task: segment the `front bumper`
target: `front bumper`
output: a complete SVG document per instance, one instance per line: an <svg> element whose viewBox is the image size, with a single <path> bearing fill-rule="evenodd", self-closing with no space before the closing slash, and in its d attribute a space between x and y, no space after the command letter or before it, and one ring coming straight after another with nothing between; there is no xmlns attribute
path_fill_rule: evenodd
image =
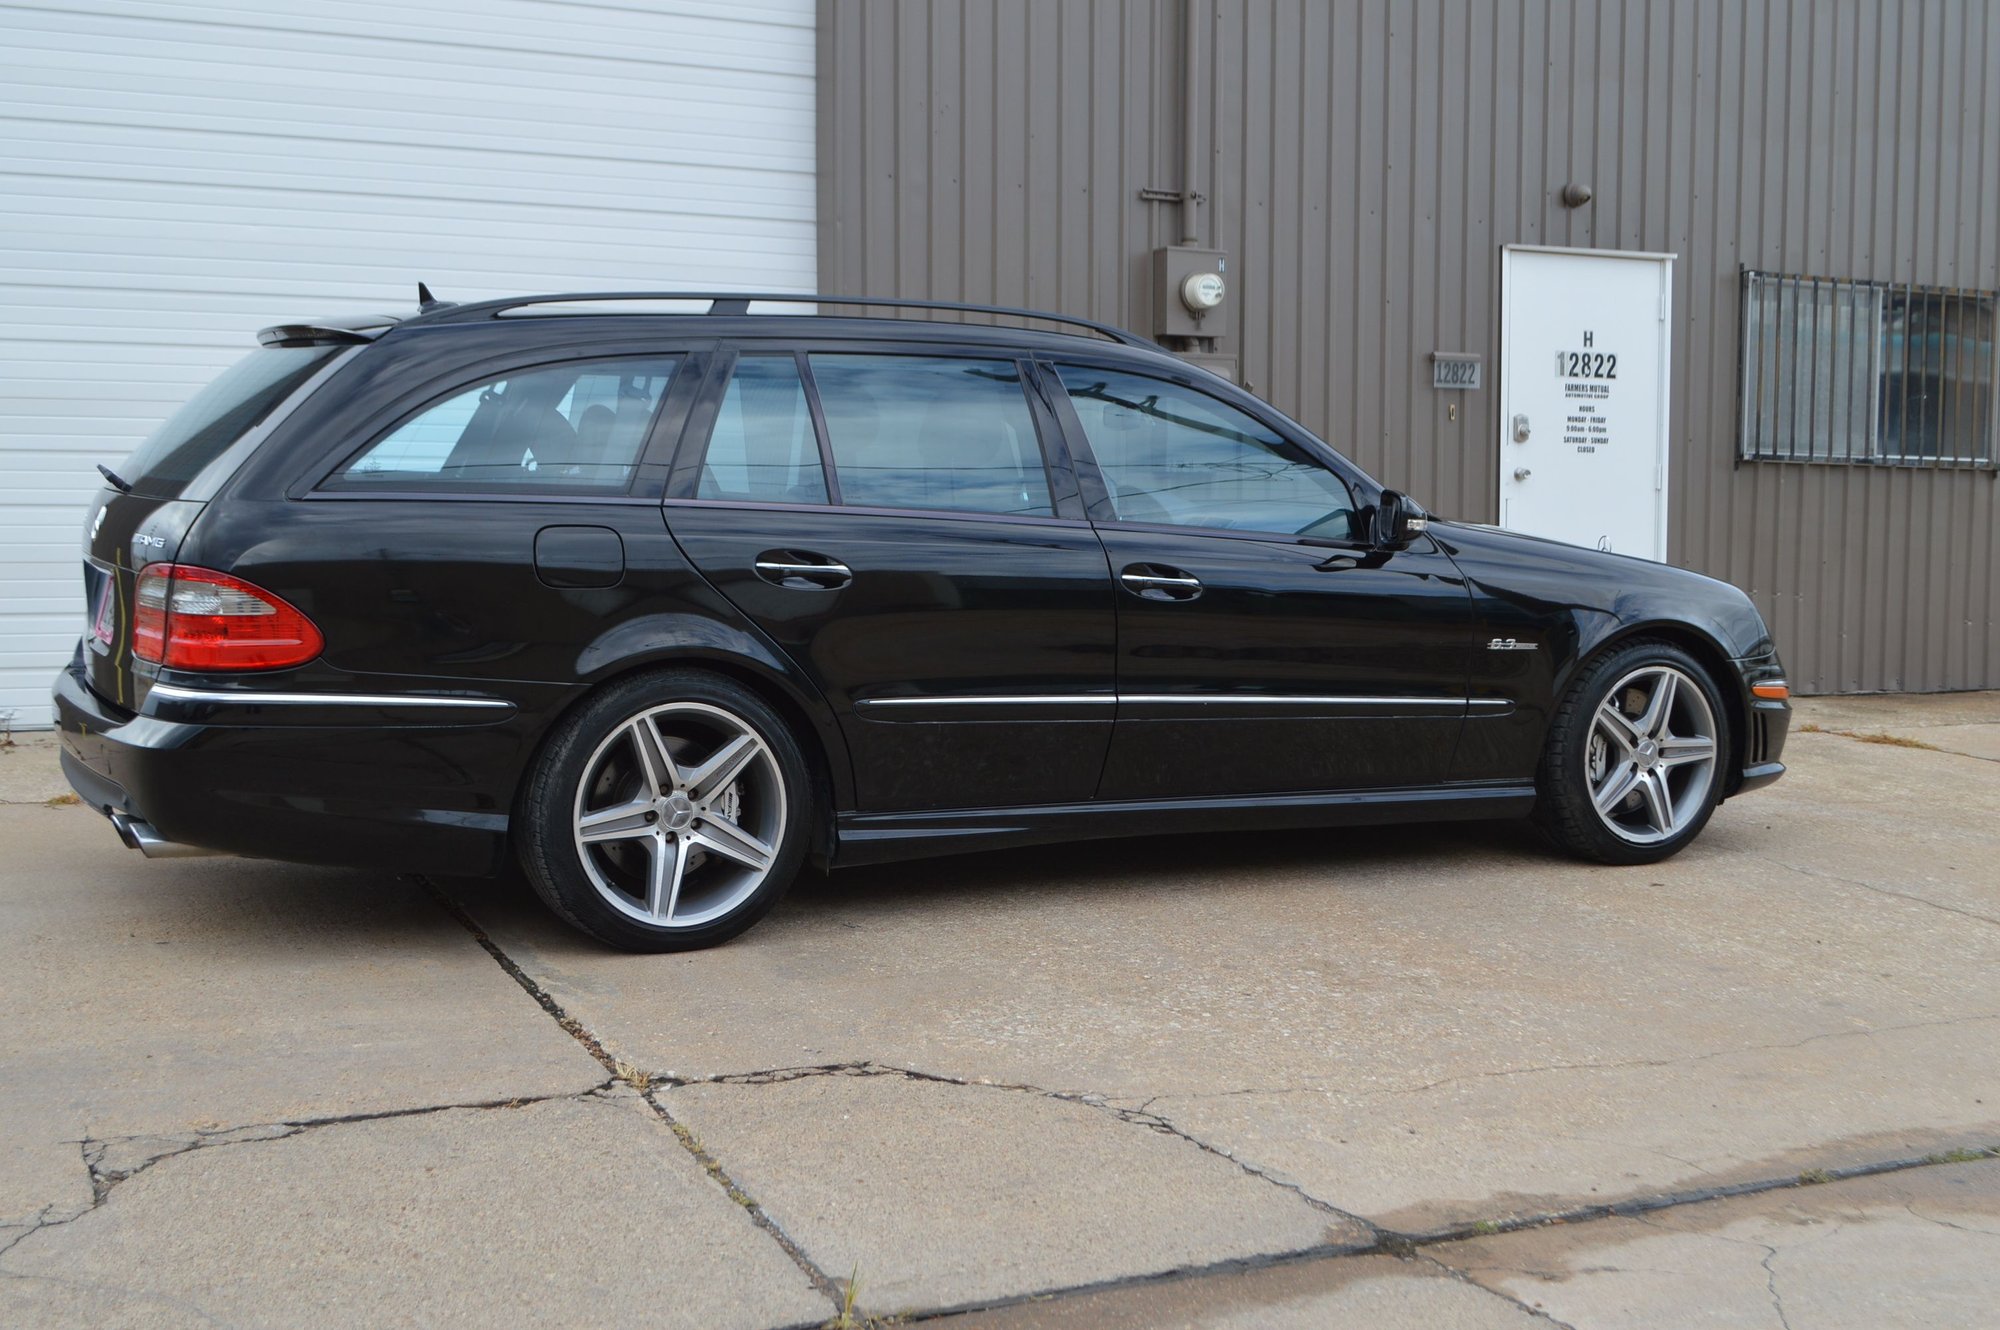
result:
<svg viewBox="0 0 2000 1330"><path fill-rule="evenodd" d="M1761 788L1775 782L1787 770L1781 760L1788 734L1792 711L1788 700L1760 698L1752 691L1756 685L1783 682L1786 674L1775 652L1734 662L1741 682L1742 713L1747 730L1742 737L1742 767L1726 793L1733 795Z"/></svg>
<svg viewBox="0 0 2000 1330"><path fill-rule="evenodd" d="M300 862L472 875L492 873L503 855L512 789L528 748L519 721L474 726L209 724L127 712L94 693L79 668L59 674L53 692L63 771L81 800L113 819L123 840L153 857L207 851Z"/></svg>

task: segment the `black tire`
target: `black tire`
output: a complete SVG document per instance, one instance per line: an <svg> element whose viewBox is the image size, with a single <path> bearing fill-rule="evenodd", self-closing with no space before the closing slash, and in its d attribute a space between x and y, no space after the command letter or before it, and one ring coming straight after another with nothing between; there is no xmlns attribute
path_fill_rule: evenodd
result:
<svg viewBox="0 0 2000 1330"><path fill-rule="evenodd" d="M1554 846L1577 857L1606 864L1635 865L1661 861L1674 855L1699 835L1720 801L1731 751L1729 712L1709 671L1684 649L1662 640L1637 640L1608 648L1586 663L1564 695L1550 727L1537 778L1537 801L1531 820ZM1675 672L1696 687L1707 712L1683 711L1691 731L1707 720L1714 755L1705 772L1705 792L1693 789L1694 770L1681 773L1678 794L1668 800L1678 813L1671 834L1660 835L1656 822L1644 812L1642 795L1636 792L1618 803L1632 823L1653 824L1640 829L1619 821L1620 814L1601 815L1592 797L1593 762L1607 760L1593 753L1593 737L1600 711L1614 689L1640 672L1659 669ZM1695 709L1696 701L1690 697L1677 705ZM1678 700L1686 683L1679 683L1674 695ZM1659 836L1649 840L1634 839L1641 834Z"/></svg>
<svg viewBox="0 0 2000 1330"><path fill-rule="evenodd" d="M514 815L516 853L528 883L558 917L609 946L632 952L669 952L711 947L742 933L775 906L795 878L806 850L814 817L814 784L796 738L780 716L753 691L727 678L696 670L674 668L645 673L609 685L562 722L542 750L521 791ZM721 784L719 797L735 797L734 811L751 799L762 819L776 809L778 833L766 843L774 850L759 882L748 885L755 870L696 846L705 809L641 814L650 827L626 840L590 847L579 844L578 822L588 803L630 769L628 791L611 796L607 814L626 806L641 807L649 792L633 726L662 708L672 709L658 721L712 722L724 737L731 720L762 742L769 762L753 756L740 779ZM694 884L706 868L725 885L715 893L722 913L685 924L666 925L647 918L646 889L659 846L678 842L687 883ZM682 775L701 760L697 735L670 757L669 766ZM693 819L686 830L669 834L665 827L685 816ZM580 795L579 787L590 774L592 791ZM710 828L734 825L712 817ZM730 871L744 876L729 886Z"/></svg>

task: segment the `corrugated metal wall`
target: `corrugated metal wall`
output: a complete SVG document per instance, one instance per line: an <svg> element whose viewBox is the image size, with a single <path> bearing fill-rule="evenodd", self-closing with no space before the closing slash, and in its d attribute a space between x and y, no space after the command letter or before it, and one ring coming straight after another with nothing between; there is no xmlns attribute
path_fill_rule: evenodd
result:
<svg viewBox="0 0 2000 1330"><path fill-rule="evenodd" d="M2000 6L1989 3L1467 0L1201 0L1203 241L1231 254L1227 339L1245 381L1380 475L1449 515L1492 521L1497 509L1499 252L1508 242L1676 252L1671 558L1749 588L1777 630L1799 686L1816 691L2000 687L2000 554L1992 473L1735 462L1740 268L1993 289L2000 286ZM1141 188L1179 189L1182 4L1175 0L820 0L821 289L1032 304L1150 329L1149 252L1180 237L1177 205L1140 201ZM1429 387L1431 350L1482 353L1487 388L1440 394ZM1590 184L1596 201L1570 211L1557 198L1567 182Z"/></svg>

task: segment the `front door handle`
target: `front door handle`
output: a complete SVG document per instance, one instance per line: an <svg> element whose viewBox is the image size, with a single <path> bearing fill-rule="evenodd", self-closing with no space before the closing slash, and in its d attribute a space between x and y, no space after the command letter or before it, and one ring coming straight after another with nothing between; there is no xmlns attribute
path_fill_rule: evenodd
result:
<svg viewBox="0 0 2000 1330"><path fill-rule="evenodd" d="M774 585L787 589L838 589L851 583L853 575L851 568L837 560L813 552L793 550L771 550L759 554L752 567L760 578Z"/></svg>
<svg viewBox="0 0 2000 1330"><path fill-rule="evenodd" d="M1127 591L1143 599L1159 601L1190 601L1201 596L1203 585L1198 579L1178 568L1160 564L1139 563L1128 566L1119 573L1119 580Z"/></svg>

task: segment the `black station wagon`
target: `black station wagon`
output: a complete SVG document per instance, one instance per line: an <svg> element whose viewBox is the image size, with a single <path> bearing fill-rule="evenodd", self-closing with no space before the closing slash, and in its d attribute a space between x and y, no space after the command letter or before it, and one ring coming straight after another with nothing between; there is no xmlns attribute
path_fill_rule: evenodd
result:
<svg viewBox="0 0 2000 1330"><path fill-rule="evenodd" d="M806 860L825 866L1087 838L1371 822L1530 816L1559 848L1606 863L1649 863L1686 846L1721 799L1777 779L1789 715L1785 677L1763 620L1740 590L1681 569L1427 516L1261 400L1125 331L1032 311L823 296L812 315L771 296L551 296L449 306L427 296L416 316L278 326L112 472L86 523L88 630L54 690L66 771L77 792L148 856L209 851L473 876L519 868L558 915L611 945L644 951L699 947L734 936L770 909ZM944 310L1013 316L1020 327L938 319Z"/></svg>

